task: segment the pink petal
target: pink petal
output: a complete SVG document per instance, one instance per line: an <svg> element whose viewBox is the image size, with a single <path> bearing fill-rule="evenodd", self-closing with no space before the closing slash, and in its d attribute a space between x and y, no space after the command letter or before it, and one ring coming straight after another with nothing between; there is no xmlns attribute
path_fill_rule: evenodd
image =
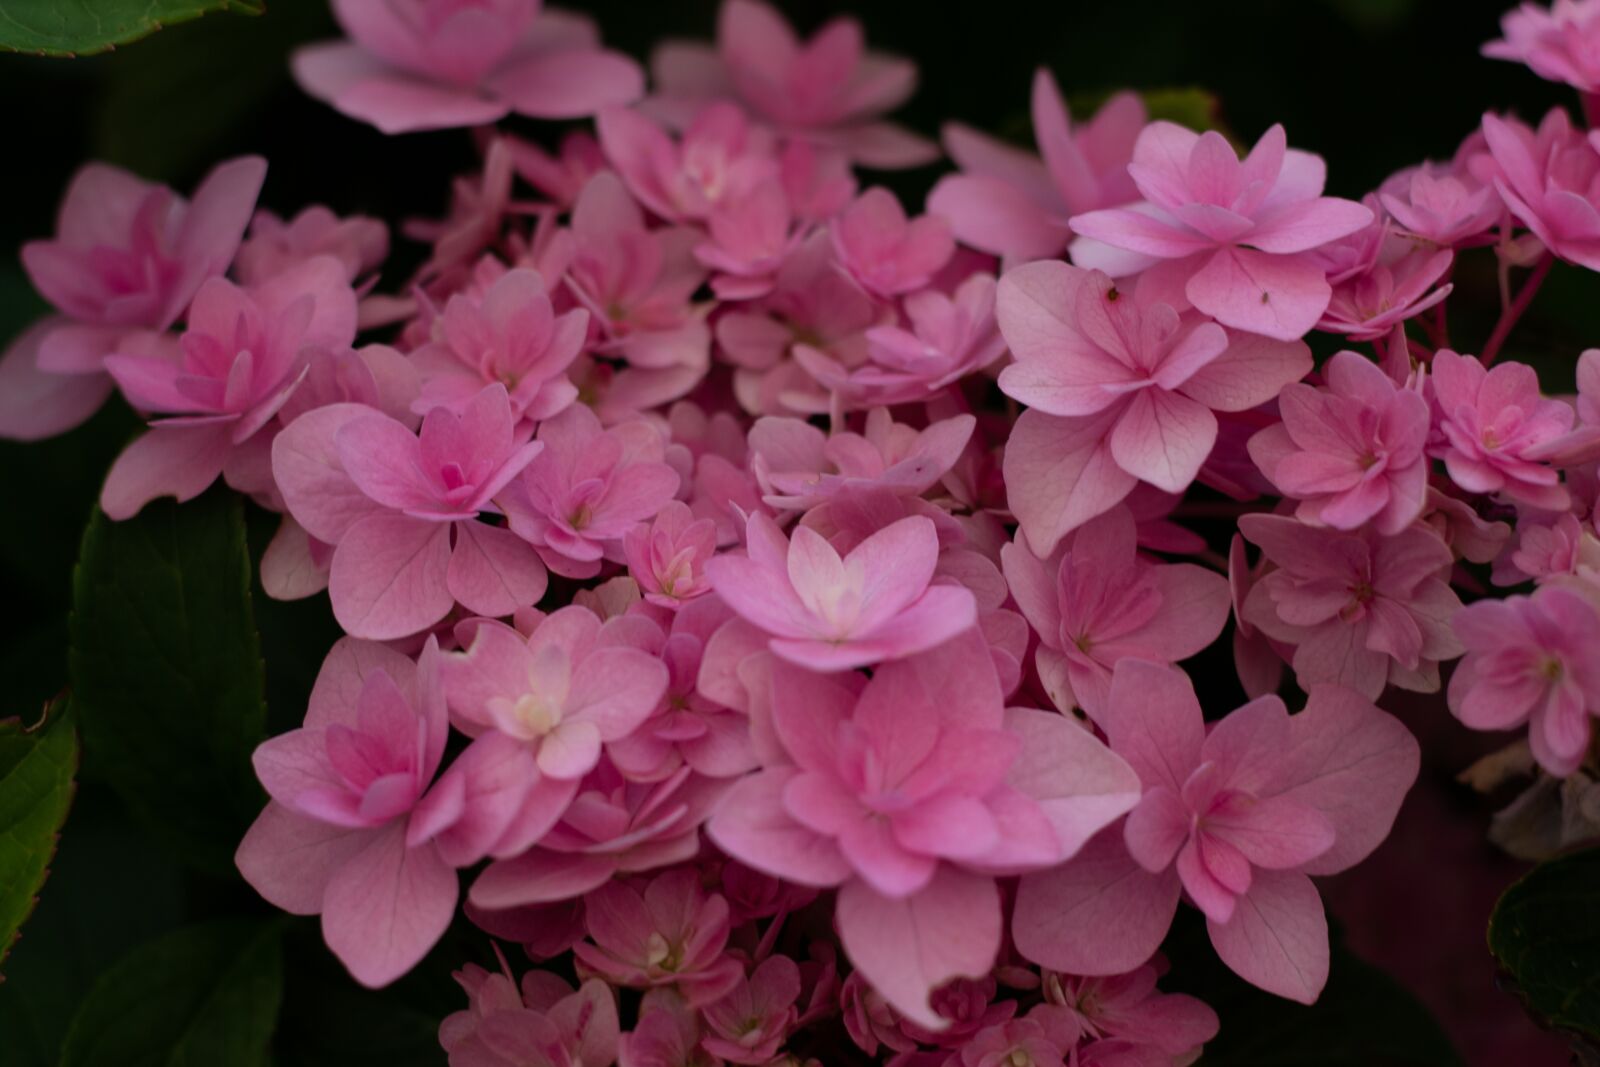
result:
<svg viewBox="0 0 1600 1067"><path fill-rule="evenodd" d="M1212 942L1221 959L1242 978L1267 991L1304 1004L1314 1003L1326 982L1330 963L1327 924L1318 892L1306 874L1290 871L1258 870L1247 893L1239 897L1228 923L1206 922Z"/></svg>
<svg viewBox="0 0 1600 1067"><path fill-rule="evenodd" d="M311 536L329 544L337 544L356 521L382 510L358 488L344 470L335 441L340 428L356 418L372 414L372 409L360 404L334 404L303 413L274 438L272 450L273 475L289 511Z"/></svg>
<svg viewBox="0 0 1600 1067"><path fill-rule="evenodd" d="M1319 321L1332 294L1321 267L1302 255L1277 256L1244 248L1225 248L1216 252L1187 283L1186 294L1195 307L1228 326L1286 341L1299 339Z"/></svg>
<svg viewBox="0 0 1600 1067"><path fill-rule="evenodd" d="M1328 197L1289 203L1279 207L1266 209L1257 214L1256 227L1248 235L1248 244L1266 253L1281 254L1303 252L1356 232L1374 221L1372 211L1364 205L1352 201Z"/></svg>
<svg viewBox="0 0 1600 1067"><path fill-rule="evenodd" d="M334 554L330 575L329 592L335 616L349 635L386 641L420 632L445 617L454 603L447 580L450 557L450 524L429 522L391 513L367 516L350 527Z"/></svg>
<svg viewBox="0 0 1600 1067"><path fill-rule="evenodd" d="M1114 460L1126 472L1167 492L1180 494L1190 485L1210 453L1217 435L1217 421L1210 409L1182 395L1157 389L1146 389L1135 394L1127 408L1120 414L1109 438L1109 446Z"/></svg>
<svg viewBox="0 0 1600 1067"><path fill-rule="evenodd" d="M721 849L753 868L799 884L822 888L838 885L850 877L851 868L833 841L802 826L789 815L782 799L785 787L797 772L782 767L765 770L741 779L719 803L706 828L708 834Z"/></svg>
<svg viewBox="0 0 1600 1067"><path fill-rule="evenodd" d="M110 395L113 385L111 378L103 373L63 375L38 370L37 361L41 344L61 327L61 319L44 319L16 337L0 357L0 437L23 441L41 440L72 429L88 419Z"/></svg>
<svg viewBox="0 0 1600 1067"><path fill-rule="evenodd" d="M182 502L195 498L207 489L221 472L230 448L230 425L226 423L208 423L189 426L154 427L128 445L113 463L101 493L100 504L107 516L119 520L131 517L156 497L171 496Z"/></svg>
<svg viewBox="0 0 1600 1067"><path fill-rule="evenodd" d="M488 88L520 114L542 119L573 119L591 116L606 106L632 103L644 93L643 72L633 60L619 53L600 49L578 49L554 53L541 53L511 64L489 79Z"/></svg>
<svg viewBox="0 0 1600 1067"><path fill-rule="evenodd" d="M1123 759L1100 742L1091 732L1061 714L1012 707L1005 712L1005 729L1022 739L1021 751L1007 776L1007 783L1038 802L1056 832L1060 849L1057 860L1071 859L1099 831L1133 808L1141 796L1141 783L1135 770Z"/></svg>
<svg viewBox="0 0 1600 1067"><path fill-rule="evenodd" d="M485 125L501 119L511 110L509 104L483 96L474 90L455 87L398 72L382 64L357 46L341 42L307 46L294 53L291 63L296 79L304 89L350 117L372 124L385 134Z"/></svg>
<svg viewBox="0 0 1600 1067"><path fill-rule="evenodd" d="M444 933L454 913L459 887L456 872L441 860L432 845L408 850L404 843L405 824L396 821L341 867L328 884L321 921L326 942L360 983L378 988L395 980L415 966Z"/></svg>
<svg viewBox="0 0 1600 1067"><path fill-rule="evenodd" d="M268 902L295 915L311 915L322 912L325 892L330 881L352 856L373 838L370 832L339 827L295 813L276 802L269 802L244 836L235 855L235 863L245 880Z"/></svg>
<svg viewBox="0 0 1600 1067"><path fill-rule="evenodd" d="M617 871L617 862L613 856L579 853L560 853L534 847L514 859L494 861L476 880L468 893L471 906L496 911L534 904L551 903L575 899L607 883Z"/></svg>
<svg viewBox="0 0 1600 1067"><path fill-rule="evenodd" d="M1030 410L1023 412L1012 429L1004 454L1003 471L1010 504L1034 552L1048 555L1066 533L1117 505L1138 481L1115 463L1106 440L1113 426L1115 412L1080 419L1054 417Z"/></svg>
<svg viewBox="0 0 1600 1067"><path fill-rule="evenodd" d="M1304 377L1312 368L1313 362L1309 348L1301 341L1284 342L1250 333L1230 332L1228 348L1186 380L1179 389L1183 394L1216 411L1234 412L1249 410L1277 396L1283 387Z"/></svg>
<svg viewBox="0 0 1600 1067"><path fill-rule="evenodd" d="M507 617L518 609L535 605L542 597L548 585L547 572L538 555L530 545L504 527L494 527L474 520L456 523L456 539L446 576L446 584L454 600L475 614L488 617Z"/></svg>
<svg viewBox="0 0 1600 1067"><path fill-rule="evenodd" d="M1052 218L1027 192L997 177L972 174L958 174L944 177L929 194L926 210L947 220L956 239L967 245L993 254L1028 259L1058 256L1067 245L1071 232L1063 219Z"/></svg>
<svg viewBox="0 0 1600 1067"><path fill-rule="evenodd" d="M1148 788L1159 784L1180 795L1187 779L1199 763L1205 730L1203 714L1188 677L1177 668L1126 658L1114 670L1106 712L1105 728L1113 751L1131 765Z"/></svg>

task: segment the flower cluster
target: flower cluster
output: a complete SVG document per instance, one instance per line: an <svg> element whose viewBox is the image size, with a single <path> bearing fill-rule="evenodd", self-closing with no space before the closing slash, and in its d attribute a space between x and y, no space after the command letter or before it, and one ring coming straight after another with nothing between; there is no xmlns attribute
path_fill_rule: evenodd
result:
<svg viewBox="0 0 1600 1067"><path fill-rule="evenodd" d="M1532 367L1496 357L1555 260L1600 270L1600 142L1557 109L1535 126L1490 113L1452 160L1409 166L1360 201L1325 195L1325 163L1271 127L1243 154L1225 135L1153 120L1132 93L1075 122L1048 71L1032 87L1037 155L952 124L943 145L957 166L916 210L859 172L932 162L939 147L885 119L915 88L914 65L870 50L850 18L801 38L760 0L724 0L714 44L664 43L645 74L582 19L527 0L334 0L348 39L304 48L293 67L306 91L384 132L481 126L482 170L457 182L449 216L405 226L432 251L405 284L380 290L388 227L313 206L286 220L256 207L267 164L251 157L222 164L187 199L107 165L87 166L68 188L54 236L23 248L27 274L57 312L18 338L0 364L0 433L31 440L76 426L114 391L150 422L111 467L100 506L121 520L161 495L188 501L220 479L282 519L259 570L272 597L327 596L340 627L299 728L260 746L254 768L272 799L237 851L242 874L273 905L320 918L327 944L361 983L381 987L416 966L458 914L541 966L459 972L470 1007L444 1021L440 1040L460 1067L831 1064L842 1046L907 1067L1148 1067L1191 1063L1219 1023L1194 997L1160 992L1161 947L1181 901L1200 912L1221 961L1257 987L1309 1004L1329 977L1328 929L1314 878L1352 867L1383 841L1420 764L1411 733L1376 703L1390 687L1437 693L1468 727L1527 730L1534 759L1554 777L1592 766L1600 692L1600 349L1576 360L1576 398L1547 398ZM1524 6L1489 50L1591 94L1600 88L1600 0L1559 1L1553 14ZM1529 273L1475 356L1452 351L1446 318L1456 259L1471 254ZM1193 684L1183 665L1227 634L1245 704L1227 711L1234 677ZM491 126L509 114L591 121L544 145ZM1317 365L1308 334L1341 349Z"/></svg>

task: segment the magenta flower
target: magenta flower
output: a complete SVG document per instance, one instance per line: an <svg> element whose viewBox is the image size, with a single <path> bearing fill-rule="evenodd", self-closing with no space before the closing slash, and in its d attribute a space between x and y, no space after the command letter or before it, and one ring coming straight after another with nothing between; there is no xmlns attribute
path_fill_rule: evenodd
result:
<svg viewBox="0 0 1600 1067"><path fill-rule="evenodd" d="M1125 508L1117 508L1081 527L1058 558L1039 559L1020 540L1001 549L1004 573L1013 597L1040 639L1035 663L1048 695L1061 710L1081 707L1098 722L1104 714L1114 666L1125 657L1170 664L1198 653L1218 637L1227 619L1230 601L1227 580L1195 564L1153 564L1138 557L1133 515Z"/></svg>
<svg viewBox="0 0 1600 1067"><path fill-rule="evenodd" d="M746 524L746 556L722 555L708 561L704 571L714 590L734 611L770 635L770 648L781 658L814 670L839 671L905 657L932 648L974 625L977 609L971 593L962 586L932 583L939 549L933 522L917 515L903 519L874 534L842 557L818 532L800 525L787 540L770 518L756 513Z"/></svg>
<svg viewBox="0 0 1600 1067"><path fill-rule="evenodd" d="M929 195L926 210L949 220L957 240L974 248L1013 260L1056 257L1063 252L1072 236L1068 217L1135 201L1139 195L1127 170L1137 137L1147 123L1147 112L1139 95L1129 92L1115 94L1101 106L1092 119L1075 129L1059 88L1049 69L1039 67L1033 78L1031 101L1032 122L1041 160L959 123L947 123L942 131L945 147L962 172L942 178Z"/></svg>
<svg viewBox="0 0 1600 1067"><path fill-rule="evenodd" d="M643 93L643 73L630 58L600 48L595 25L583 17L545 9L539 0L333 0L333 12L349 39L308 45L295 52L291 66L302 89L345 114L391 134L421 130L490 125L512 112L544 120L588 117L608 105L631 103Z"/></svg>
<svg viewBox="0 0 1600 1067"><path fill-rule="evenodd" d="M423 386L414 408L421 415L440 405L460 414L486 385L498 382L506 388L515 419L542 420L553 417L577 399L577 390L565 373L584 347L589 318L581 307L556 315L542 277L534 270L518 269L506 272L476 296L463 291L452 295L434 326L435 339L410 354L423 378Z"/></svg>
<svg viewBox="0 0 1600 1067"><path fill-rule="evenodd" d="M1368 271L1336 285L1328 306L1317 326L1320 331L1344 335L1355 342L1375 340L1392 332L1396 325L1414 317L1442 302L1453 289L1450 283L1436 285L1451 267L1453 252L1442 250L1431 253L1416 250L1392 262L1379 262Z"/></svg>
<svg viewBox="0 0 1600 1067"><path fill-rule="evenodd" d="M1278 697L1262 697L1233 712L1208 731L1188 677L1176 669L1128 659L1119 665L1109 698L1107 731L1112 749L1132 763L1144 785L1143 796L1118 833L1102 835L1077 859L1056 870L1024 877L1012 930L1022 954L1052 969L1087 975L1122 973L1146 961L1166 934L1182 891L1205 914L1212 943L1225 963L1243 978L1271 992L1305 1003L1314 1002L1328 974L1327 928L1318 893L1307 876L1336 873L1363 859L1383 840L1419 768L1419 746L1399 722L1346 688L1316 686L1304 711L1291 717Z"/></svg>
<svg viewBox="0 0 1600 1067"><path fill-rule="evenodd" d="M1017 422L1006 449L1005 471L1010 503L1032 545L1047 553L1072 528L1117 504L1141 480L1173 494L1187 489L1210 454L1219 430L1214 411L1242 411L1265 402L1311 369L1310 353L1302 343L1273 341L1250 335L1231 335L1216 323L1178 314L1170 305L1145 299L1143 288L1123 293L1108 277L1051 260L1013 268L1000 281L997 306L1000 328L1017 360L1000 373L1001 390L1031 407Z"/></svg>
<svg viewBox="0 0 1600 1067"><path fill-rule="evenodd" d="M752 130L744 113L731 103L709 103L696 114L678 141L640 111L617 106L600 111L595 123L601 146L633 196L652 212L670 223L707 220L726 198L743 196L765 183L772 183L778 172L777 151L766 131Z"/></svg>
<svg viewBox="0 0 1600 1067"><path fill-rule="evenodd" d="M538 441L544 448L503 498L512 530L537 548L548 566L559 573L576 577L590 577L597 573L602 559L623 560L622 538L637 524L651 519L675 496L680 476L664 461L666 447L661 434L653 425L633 420L604 430L594 412L582 404L575 404L539 425Z"/></svg>
<svg viewBox="0 0 1600 1067"><path fill-rule="evenodd" d="M1600 92L1600 5L1591 0L1556 0L1548 9L1526 1L1501 17L1502 38L1486 43L1481 52L1487 57L1523 63L1544 79L1567 83L1585 95Z"/></svg>
<svg viewBox="0 0 1600 1067"><path fill-rule="evenodd" d="M1531 750L1542 768L1560 778L1575 773L1589 749L1594 715L1600 715L1600 665L1593 653L1600 644L1600 609L1574 588L1552 583L1530 595L1480 601L1462 609L1454 616L1453 625L1467 652L1451 679L1448 694L1450 710L1467 726L1481 730L1506 730L1528 723Z"/></svg>
<svg viewBox="0 0 1600 1067"><path fill-rule="evenodd" d="M49 437L75 427L97 410L113 388L103 362L131 332L165 330L181 317L205 280L223 275L237 251L266 173L265 160L246 156L217 166L197 188L192 202L107 164L89 164L74 176L58 212L55 238L25 243L21 252L22 263L36 289L61 315L43 320L0 355L0 436L26 441Z"/></svg>
<svg viewBox="0 0 1600 1067"><path fill-rule="evenodd" d="M306 376L308 351L314 348L347 349L356 332L356 299L339 262L331 257L315 257L248 290L218 277L203 283L189 311L186 331L177 338L151 334L130 334L116 353L105 358L104 365L133 407L165 417L152 422L150 431L130 444L112 465L100 501L108 517L130 518L152 499L169 494L184 502L202 493L221 473L242 490L255 487L229 468L255 465L264 458L271 434L262 433Z"/></svg>
<svg viewBox="0 0 1600 1067"><path fill-rule="evenodd" d="M1298 383L1285 386L1278 399L1283 421L1258 432L1249 442L1250 456L1283 495L1300 501L1296 514L1304 521L1351 531L1372 520L1382 535L1397 535L1419 517L1427 497L1428 462L1424 452L1430 424L1428 405L1416 391L1397 387L1381 369L1360 354L1343 350L1329 359L1324 368L1325 389Z"/></svg>
<svg viewBox="0 0 1600 1067"><path fill-rule="evenodd" d="M649 524L640 523L623 535L623 548L631 574L649 602L674 610L712 590L704 573L705 565L714 555L716 547L716 523L708 519L695 519L688 506L678 501L669 501Z"/></svg>
<svg viewBox="0 0 1600 1067"><path fill-rule="evenodd" d="M607 629L586 607L568 606L543 619L527 640L510 627L488 621L480 625L465 652L446 653L439 667L449 706L461 727L472 735L493 729L529 747L542 774L563 780L580 779L599 763L602 745L625 738L652 713L667 688L668 672L663 662L639 649L608 643Z"/></svg>
<svg viewBox="0 0 1600 1067"><path fill-rule="evenodd" d="M1181 290L1195 307L1228 326L1283 340L1296 340L1312 328L1325 311L1332 292L1311 250L1361 229L1372 221L1372 211L1356 202L1322 196L1326 168L1319 157L1287 148L1282 126L1269 128L1242 162L1225 139L1213 130L1200 135L1169 122L1154 122L1141 133L1128 169L1146 203L1136 208L1112 208L1075 216L1070 221L1076 233L1119 249L1173 262L1161 269L1169 283Z"/></svg>
<svg viewBox="0 0 1600 1067"><path fill-rule="evenodd" d="M507 392L498 383L482 390L459 415L436 407L423 420L419 436L400 421L358 404L336 404L301 415L272 442L272 470L289 511L310 535L335 547L328 586L335 616L347 633L385 641L423 631L444 618L457 603L478 614L499 617L536 602L546 589L546 573L534 550L509 530L477 520L480 512L496 510L495 499L541 449L539 442L517 441Z"/></svg>
<svg viewBox="0 0 1600 1067"><path fill-rule="evenodd" d="M1493 160L1488 172L1507 208L1556 256L1593 270L1600 269L1600 154L1581 130L1574 129L1564 109L1554 108L1544 117L1536 131L1519 121L1485 113L1482 128Z"/></svg>
<svg viewBox="0 0 1600 1067"><path fill-rule="evenodd" d="M691 1007L709 1005L736 987L744 975L739 960L724 953L730 930L730 913L724 897L704 892L694 869L680 868L654 876L641 891L627 882L615 879L586 896L585 923L590 940L574 946L580 973L593 973L616 985L647 989L670 987L684 997Z"/></svg>
<svg viewBox="0 0 1600 1067"><path fill-rule="evenodd" d="M1445 579L1454 558L1445 543L1427 525L1413 525L1393 536L1380 536L1368 526L1352 534L1317 528L1284 516L1248 515L1239 520L1239 530L1277 566L1252 587L1244 603L1243 618L1270 638L1295 646L1292 663L1301 688L1324 682L1341 684L1375 700L1388 683L1422 693L1439 689L1438 663L1459 656L1463 650L1450 628L1450 619L1460 608L1460 601Z"/></svg>
<svg viewBox="0 0 1600 1067"><path fill-rule="evenodd" d="M324 939L357 980L367 986L384 986L412 968L448 927L458 896L458 878L413 816L443 758L448 729L445 705L436 674L437 646L430 640L418 665L386 647L345 638L330 651L311 694L304 727L265 741L254 754L255 771L272 799L241 842L235 860L244 878L270 903L294 914L321 914Z"/></svg>
<svg viewBox="0 0 1600 1067"><path fill-rule="evenodd" d="M886 299L927 286L956 251L948 223L936 215L923 215L909 220L897 197L882 187L871 187L854 200L831 225L831 236L839 264L864 290Z"/></svg>
<svg viewBox="0 0 1600 1067"><path fill-rule="evenodd" d="M909 61L865 50L862 27L854 18L834 18L803 43L775 8L757 0L724 0L719 13L716 47L687 42L669 42L659 47L651 58L651 70L659 97L649 102L657 110L684 120L706 100L731 99L743 105L754 117L783 135L803 139L842 153L863 166L885 169L919 166L937 157L937 148L920 137L880 118L910 97L916 85L916 67Z"/></svg>
<svg viewBox="0 0 1600 1067"><path fill-rule="evenodd" d="M1566 404L1541 397L1537 375L1531 366L1509 361L1488 370L1473 357L1440 350L1432 361L1430 378L1442 439L1430 451L1444 460L1450 479L1464 490L1475 493L1503 493L1515 501L1545 510L1560 511L1568 507L1569 495L1557 472L1538 458L1541 446L1560 440L1574 425L1574 409Z"/></svg>
<svg viewBox="0 0 1600 1067"><path fill-rule="evenodd" d="M704 1008L702 1016L709 1031L700 1044L704 1050L728 1063L752 1065L769 1064L782 1048L799 1014L796 1004L801 992L800 970L793 961L781 955L773 955L761 962L751 973L720 999Z"/></svg>

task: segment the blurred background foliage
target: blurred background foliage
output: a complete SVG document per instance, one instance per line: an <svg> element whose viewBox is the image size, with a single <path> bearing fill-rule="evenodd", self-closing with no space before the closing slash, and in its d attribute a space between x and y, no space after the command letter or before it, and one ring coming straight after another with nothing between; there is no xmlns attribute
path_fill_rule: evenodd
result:
<svg viewBox="0 0 1600 1067"><path fill-rule="evenodd" d="M1403 165L1450 155L1486 109L1511 110L1532 121L1569 95L1518 66L1481 59L1477 49L1495 35L1504 0L1144 0L1138 4L1037 0L941 5L914 0L776 0L802 30L848 10L863 20L871 45L917 58L923 83L901 118L926 134L952 118L1028 143L1027 94L1034 67L1048 64L1072 99L1092 99L1114 88L1203 89L1216 97L1215 121L1247 143L1281 120L1292 142L1330 160L1330 192L1356 198ZM271 161L262 205L285 215L313 202L389 220L443 213L452 176L475 164L471 140L458 131L388 138L301 95L288 76L287 57L294 45L335 32L324 0L267 0L262 16L213 14L104 54L71 60L0 54L1 119L9 152L0 233L0 339L9 338L44 310L15 259L20 243L51 232L56 203L74 169L90 158L116 163L185 191L217 160L252 151ZM184 871L147 843L108 790L91 749L56 870L0 984L0 1058L9 1066L53 1063L71 1012L95 976L131 947L185 919L233 913L248 894L243 886ZM8 682L1 714L32 716L65 682L72 567L107 464L137 427L132 414L113 403L86 427L37 446L0 442L0 590L0 674ZM408 1060L404 1048L425 1048L439 1015L453 1007L447 982L420 980L381 1003L345 982L316 943L314 926L301 925L287 942L288 965L304 975L288 986L281 1063L439 1062L437 1049ZM297 724L320 657L336 634L321 599L284 606L267 600L257 590L253 608L261 631L271 732ZM1559 267L1508 351L1542 365L1549 389L1570 389L1572 357L1600 332L1600 302L1585 275ZM608 43L643 59L652 43L668 36L710 38L717 0L592 0L569 3L596 16ZM375 1046L316 1052L310 1039L328 1012L353 1020L387 1019L409 1038L375 1060ZM1484 254L1457 274L1472 296L1451 326L1461 348L1472 351L1496 316L1492 260ZM941 170L935 166L886 180L916 203ZM1532 1067L1563 1062L1550 1044L1547 1059L1479 1060ZM271 526L256 514L249 533L257 555ZM407 257L384 280L398 285Z"/></svg>

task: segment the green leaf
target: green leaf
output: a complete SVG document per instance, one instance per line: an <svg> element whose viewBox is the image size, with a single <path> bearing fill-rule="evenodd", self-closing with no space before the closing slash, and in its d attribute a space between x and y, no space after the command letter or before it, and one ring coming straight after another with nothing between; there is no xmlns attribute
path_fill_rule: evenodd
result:
<svg viewBox="0 0 1600 1067"><path fill-rule="evenodd" d="M282 993L281 922L227 918L191 926L166 935L131 952L99 978L73 1020L60 1060L61 1067L253 1067L265 1064Z"/></svg>
<svg viewBox="0 0 1600 1067"><path fill-rule="evenodd" d="M62 710L59 702L46 711L45 720L29 731L16 719L0 720L0 963L4 961L24 921L32 913L72 799L79 750L69 708Z"/></svg>
<svg viewBox="0 0 1600 1067"><path fill-rule="evenodd" d="M0 7L0 49L57 56L74 56L104 51L146 36L170 24L188 21L209 13L224 11L258 15L265 9L262 0L6 0Z"/></svg>
<svg viewBox="0 0 1600 1067"><path fill-rule="evenodd" d="M118 523L97 512L86 531L75 581L69 669L87 768L109 782L155 837L204 870L232 877L234 849L263 802L249 762L264 730L263 670L248 590L251 576L240 499L219 489L181 507L166 499L147 506L136 518Z"/></svg>
<svg viewBox="0 0 1600 1067"><path fill-rule="evenodd" d="M1488 946L1515 983L1516 991L1532 1014L1551 1026L1582 1035L1592 1042L1600 1039L1600 847L1542 863L1504 893L1493 911L1488 928Z"/></svg>

